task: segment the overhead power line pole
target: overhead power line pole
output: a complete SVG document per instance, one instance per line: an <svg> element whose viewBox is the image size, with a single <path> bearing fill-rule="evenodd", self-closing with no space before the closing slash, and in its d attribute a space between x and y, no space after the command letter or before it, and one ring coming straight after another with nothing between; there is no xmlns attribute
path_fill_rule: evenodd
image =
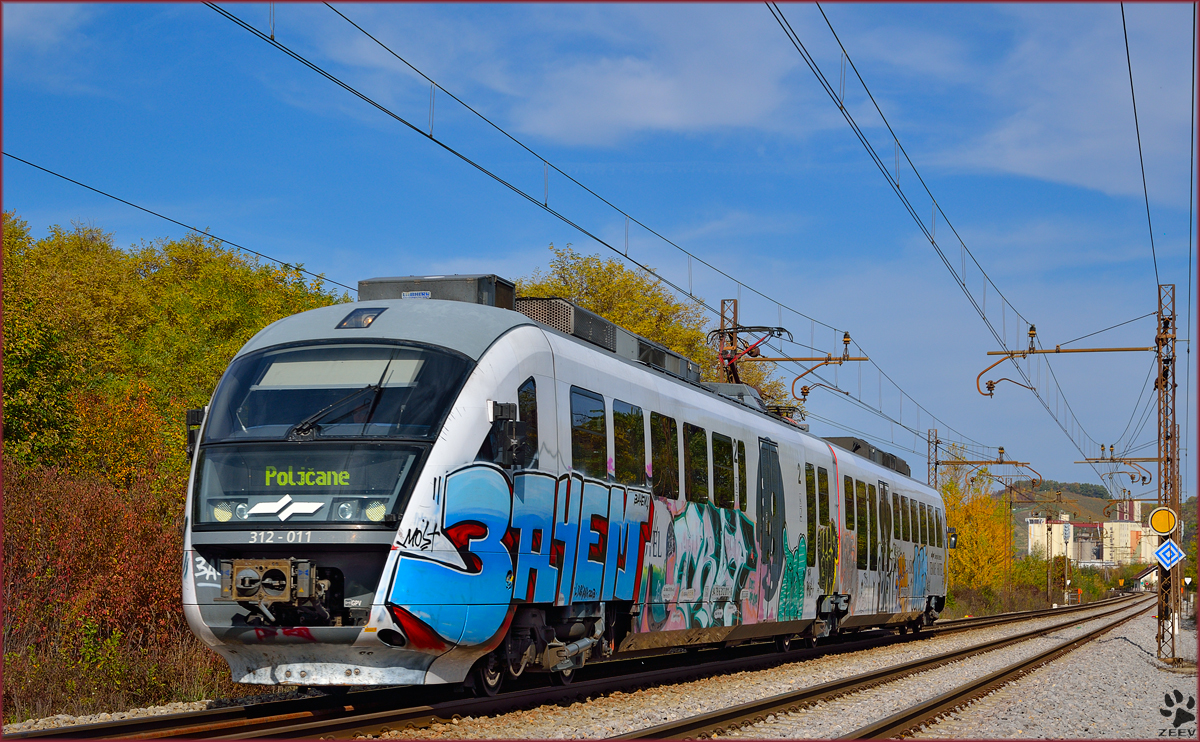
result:
<svg viewBox="0 0 1200 742"><path fill-rule="evenodd" d="M1175 285L1160 283L1157 321L1156 346L1158 370L1155 386L1158 392L1158 506L1170 508L1176 515L1180 516L1178 438L1175 408L1176 394L1175 367L1176 323L1175 300ZM1157 641L1159 658L1168 662L1176 662L1175 640L1178 629L1180 602L1179 590L1181 563L1177 563L1170 571L1159 566L1159 581ZM1160 545L1170 539L1169 535L1159 537Z"/></svg>

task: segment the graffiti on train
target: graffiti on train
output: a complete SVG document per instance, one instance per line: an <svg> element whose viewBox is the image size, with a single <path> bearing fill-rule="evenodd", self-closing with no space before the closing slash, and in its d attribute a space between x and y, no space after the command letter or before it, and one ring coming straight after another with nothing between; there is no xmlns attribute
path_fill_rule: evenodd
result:
<svg viewBox="0 0 1200 742"><path fill-rule="evenodd" d="M433 499L416 506L400 530L398 561L388 600L447 643L465 645L484 644L502 629L513 601L565 605L575 601L634 600L650 508L650 495L645 491L581 478L577 473L558 477L537 471L518 472L513 478L491 464L474 464L435 481Z"/></svg>
<svg viewBox="0 0 1200 742"><path fill-rule="evenodd" d="M758 555L753 524L739 510L716 508L710 504L675 500L655 500L649 538L643 570L645 608L639 623L639 631L650 631L736 625L746 620L744 605L756 603Z"/></svg>

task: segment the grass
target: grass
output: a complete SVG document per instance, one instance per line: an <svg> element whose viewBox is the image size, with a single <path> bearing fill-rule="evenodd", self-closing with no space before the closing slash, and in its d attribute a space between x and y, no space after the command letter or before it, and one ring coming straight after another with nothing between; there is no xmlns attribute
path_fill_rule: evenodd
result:
<svg viewBox="0 0 1200 742"><path fill-rule="evenodd" d="M36 643L4 647L4 723L11 723L61 714L76 716L188 701L276 692L279 688L236 684L231 681L228 667L222 659L186 630L171 641L151 646L138 646L125 642L119 632L102 637L86 626L56 644Z"/></svg>

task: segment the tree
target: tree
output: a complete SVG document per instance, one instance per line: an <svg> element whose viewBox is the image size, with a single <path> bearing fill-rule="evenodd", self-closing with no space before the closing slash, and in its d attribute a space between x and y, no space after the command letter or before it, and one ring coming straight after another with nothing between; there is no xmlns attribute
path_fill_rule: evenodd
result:
<svg viewBox="0 0 1200 742"><path fill-rule="evenodd" d="M613 322L622 328L656 342L698 363L705 381L725 381L714 350L706 341L708 326L704 308L698 303L677 300L659 280L650 275L626 267L617 259L603 260L597 255L582 256L568 246L557 249L552 243L549 248L554 255L547 273L536 269L531 276L517 279L517 295L528 297L556 297L568 300ZM744 382L756 388L765 400L782 403L790 396L784 383L772 376L776 364L749 362L739 365L739 372Z"/></svg>
<svg viewBox="0 0 1200 742"><path fill-rule="evenodd" d="M1005 580L1011 557L1008 553L1008 519L1003 500L995 497L990 492L992 480L986 468L974 470L967 466L953 464L952 459L965 459L965 452L953 445L948 458L952 461L939 472L941 494L945 503L947 526L956 529L958 535L956 548L948 551L947 578L949 587L999 588Z"/></svg>
<svg viewBox="0 0 1200 742"><path fill-rule="evenodd" d="M263 265L209 237L198 235L146 243L127 251L114 246L112 236L93 226L51 227L46 238L33 239L26 222L9 212L3 214L4 260L4 394L6 455L22 466L62 463L76 471L100 474L124 489L154 468L172 479L159 489L177 488L174 498L181 501L186 462L183 451L183 409L206 404L222 372L238 349L261 328L281 317L350 298L327 292L321 280L307 281L298 268Z"/></svg>

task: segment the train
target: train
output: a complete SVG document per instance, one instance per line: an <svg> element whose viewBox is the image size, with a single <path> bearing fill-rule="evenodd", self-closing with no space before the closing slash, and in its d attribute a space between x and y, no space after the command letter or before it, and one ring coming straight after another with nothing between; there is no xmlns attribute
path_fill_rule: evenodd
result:
<svg viewBox="0 0 1200 742"><path fill-rule="evenodd" d="M539 672L564 685L587 663L701 648L774 641L781 650L835 634L873 628L915 631L937 619L945 603L945 565L952 538L939 492L910 477L906 462L856 438L817 438L803 423L770 409L748 385L702 382L699 364L563 299L516 297L512 283L493 275L364 279L357 301L309 310L274 322L256 334L233 358L205 409L188 411L189 478L183 541L182 604L191 631L225 660L238 683L315 686L459 684L483 696L495 693L506 679Z"/></svg>

